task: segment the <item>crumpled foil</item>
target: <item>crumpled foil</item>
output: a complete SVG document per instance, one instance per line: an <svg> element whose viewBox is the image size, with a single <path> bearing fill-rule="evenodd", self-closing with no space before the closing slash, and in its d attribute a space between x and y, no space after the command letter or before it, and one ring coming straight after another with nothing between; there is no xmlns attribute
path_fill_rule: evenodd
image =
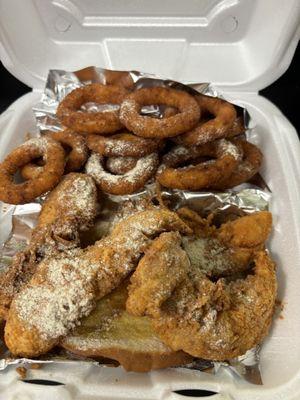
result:
<svg viewBox="0 0 300 400"><path fill-rule="evenodd" d="M60 123L56 117L56 108L65 95L80 86L94 82L107 83L111 78L116 79L120 76L129 78L130 85L136 88L156 86L179 88L191 93L199 92L213 96L223 97L210 83L203 83L186 85L170 80L163 80L151 75L135 71L126 72L121 75L117 72L94 67L89 67L79 71L71 72L59 70L50 70L44 92L39 103L33 107L37 125L41 134L47 131L58 131L62 129ZM262 178L258 177L255 181L256 185L248 183L222 193L206 192L199 193L176 190L162 190L161 195L163 200L167 202L169 207L175 210L180 207L187 206L195 210L203 215L207 215L212 212L217 213L225 220L232 217L261 210L267 210L271 195ZM17 206L5 205L0 216L0 273L9 266L13 255L29 243L31 231L35 226L43 198L39 198L36 202ZM240 377L254 384L262 385L259 363L259 345L242 356L222 363L196 359L193 363L180 367L212 373L217 373L220 368L228 368ZM9 353L0 334L0 370L12 365L36 363L75 362L78 358L67 353L47 354L39 359L13 358ZM155 195L155 184L148 184L141 192L132 195L120 196L106 196L106 201L110 205L106 212L107 228L114 219L114 213L120 203L128 200L135 201L145 195ZM148 106L142 108L142 113L158 117L163 117L164 106ZM87 103L81 108L91 112L109 110L116 105L100 105L93 103ZM248 136L250 129L250 118L247 110L237 106L238 114L243 116ZM80 358L80 361L84 360L98 364L93 360Z"/></svg>

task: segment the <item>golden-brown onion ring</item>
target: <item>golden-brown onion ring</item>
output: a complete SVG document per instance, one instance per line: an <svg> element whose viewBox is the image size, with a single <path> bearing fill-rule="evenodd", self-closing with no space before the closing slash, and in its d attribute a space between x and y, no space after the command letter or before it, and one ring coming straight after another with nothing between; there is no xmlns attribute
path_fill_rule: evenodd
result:
<svg viewBox="0 0 300 400"><path fill-rule="evenodd" d="M142 189L149 179L154 176L158 166L158 157L157 153L153 153L138 160L134 168L123 175L114 175L104 170L104 161L103 157L93 152L86 165L86 172L93 177L99 186L104 192L116 195L130 194Z"/></svg>
<svg viewBox="0 0 300 400"><path fill-rule="evenodd" d="M263 155L259 148L253 144L244 140L239 140L235 139L237 140L232 140L233 143L242 149L243 156L241 161L237 165L230 176L222 179L212 186L214 189L221 190L227 189L241 184L250 180L258 171L262 163Z"/></svg>
<svg viewBox="0 0 300 400"><path fill-rule="evenodd" d="M230 103L219 98L202 95L199 95L195 97L203 113L209 113L213 115L213 118L203 122L200 120L198 125L190 131L183 134L175 139L175 143L187 146L191 146L204 144L220 138L226 137L233 125L236 118L236 111L234 106Z"/></svg>
<svg viewBox="0 0 300 400"><path fill-rule="evenodd" d="M163 138L176 136L193 128L199 120L200 116L200 109L194 97L185 92L178 90L162 87L153 87L149 88L142 88L130 94L126 97L121 105L120 114L120 120L128 129L137 135L147 138ZM180 111L175 115L165 118L159 119L140 115L141 108L148 105L165 105L177 108Z"/></svg>
<svg viewBox="0 0 300 400"><path fill-rule="evenodd" d="M107 157L135 157L140 158L152 153L158 149L161 146L162 142L161 140L153 139L148 139L139 137L133 134L126 132L118 133L107 137L99 135L89 135L87 138L87 145L91 150L100 154Z"/></svg>
<svg viewBox="0 0 300 400"><path fill-rule="evenodd" d="M7 203L14 204L22 204L30 202L42 194L52 189L58 184L64 171L65 163L65 153L60 143L50 138L42 137L28 140L10 153L0 165L0 200ZM14 175L19 169L33 160L42 156L45 163L43 171L37 178L20 183L14 183Z"/></svg>
<svg viewBox="0 0 300 400"><path fill-rule="evenodd" d="M230 176L234 169L237 165L240 158L241 154L238 148L230 142L223 139L217 141L211 142L197 148L187 148L182 146L178 146L174 148L163 157L163 162L158 171L157 176L158 182L165 187L186 190L196 191L206 188L210 188L222 178ZM211 160L200 163L196 165L190 165L186 167L180 168L180 164L200 157L212 157L216 160Z"/></svg>
<svg viewBox="0 0 300 400"><path fill-rule="evenodd" d="M66 130L57 132L52 132L45 135L61 143L64 148L67 147L72 148L68 155L65 168L65 173L77 171L83 166L87 159L88 153L88 149L86 145L85 138L81 135L80 135L67 129ZM34 163L29 163L23 167L21 171L21 174L24 179L33 179L37 177L43 170L43 166L38 165Z"/></svg>
<svg viewBox="0 0 300 400"><path fill-rule="evenodd" d="M119 86L111 85L103 85L99 83L88 84L74 90L65 97L58 106L57 115L62 124L77 132L88 133L98 133L105 134L114 132L121 128L122 126L119 119L119 112L118 108L114 107L110 110L95 112L84 112L80 110L81 106L89 102L94 102L98 104L109 104L120 105L126 94L128 93L127 90Z"/></svg>

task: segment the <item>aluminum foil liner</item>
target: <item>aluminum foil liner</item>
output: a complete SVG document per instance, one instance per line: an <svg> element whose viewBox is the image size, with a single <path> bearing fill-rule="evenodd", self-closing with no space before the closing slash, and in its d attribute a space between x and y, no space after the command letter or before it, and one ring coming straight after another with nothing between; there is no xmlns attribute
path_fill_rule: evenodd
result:
<svg viewBox="0 0 300 400"><path fill-rule="evenodd" d="M94 67L89 67L79 71L71 72L59 70L50 70L45 89L40 101L33 109L36 118L36 122L41 134L47 131L58 131L62 128L56 116L56 108L63 97L74 89L88 83L99 82L104 84L111 83L117 83L136 88L156 86L176 87L191 93L199 92L214 96L223 97L212 85L205 83L186 85L170 80L164 80L151 75L135 71L125 72L117 72ZM204 215L214 212L222 218L226 219L260 210L267 210L271 195L261 177L257 178L255 184L244 184L234 189L223 193L205 192L198 193L175 190L162 190L161 195L170 208L175 210L182 206L187 206ZM0 219L0 243L4 243L0 248L0 272L8 267L14 254L25 246L29 242L31 230L35 226L43 197L33 203L17 206L4 205ZM221 368L228 368L244 379L255 384L262 384L259 368L259 348L256 347L241 357L222 363L203 360L196 360L192 363L181 367L213 373L217 373ZM105 202L106 206L95 225L97 235L107 233L112 225L116 221L118 206L125 201L129 200L134 203L144 196L155 196L156 187L154 183L148 185L140 192L132 195L122 196L106 196ZM35 363L52 363L84 361L96 363L92 360L79 358L65 352L59 352L46 355L38 359L12 358L4 344L3 335L0 339L0 371L10 365L15 365ZM142 108L142 113L158 117L162 117L164 113L164 106L151 106ZM92 103L87 103L81 108L92 112L100 110L104 111L117 106L113 105L100 105ZM244 117L244 122L249 134L251 123L249 115L245 109L238 107L238 113Z"/></svg>

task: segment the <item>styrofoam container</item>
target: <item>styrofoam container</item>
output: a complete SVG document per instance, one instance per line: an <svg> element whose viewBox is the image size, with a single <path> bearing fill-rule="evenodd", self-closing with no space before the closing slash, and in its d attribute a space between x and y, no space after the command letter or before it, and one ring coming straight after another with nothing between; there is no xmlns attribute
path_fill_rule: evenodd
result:
<svg viewBox="0 0 300 400"><path fill-rule="evenodd" d="M7 69L33 89L10 106L0 117L0 160L17 145L24 141L26 132L35 130L32 106L39 100L49 69L75 70L91 65L120 70L140 70L184 82L210 81L221 90L226 98L247 108L255 125L250 140L259 145L265 155L262 174L273 194L271 208L274 218L274 228L269 247L277 264L279 287L278 297L284 302L283 319L275 319L269 336L264 342L261 353L263 386L251 385L224 369L217 376L184 369L170 369L143 374L127 373L121 368L105 368L84 363L72 364L51 364L29 374L31 378L49 379L64 382L65 386L48 386L30 385L18 380L13 366L0 373L0 400L19 399L179 399L184 398L172 391L182 389L203 389L219 392L209 399L262 400L300 400L300 293L299 289L300 281L300 146L295 129L275 106L257 94L259 90L276 80L290 64L299 36L300 0L164 0L133 0L127 1L81 0L0 0L0 57Z"/></svg>

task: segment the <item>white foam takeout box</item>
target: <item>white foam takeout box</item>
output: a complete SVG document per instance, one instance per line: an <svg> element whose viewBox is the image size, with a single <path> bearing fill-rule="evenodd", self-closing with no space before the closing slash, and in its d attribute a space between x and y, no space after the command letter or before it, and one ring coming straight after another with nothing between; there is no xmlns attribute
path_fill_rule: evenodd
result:
<svg viewBox="0 0 300 400"><path fill-rule="evenodd" d="M172 391L182 389L200 389L218 392L209 399L261 400L300 399L300 244L300 165L299 161L300 147L295 129L274 105L259 95L258 91L276 80L289 67L299 37L300 0L130 0L125 1L111 0L0 0L0 57L7 69L23 82L32 87L32 91L14 102L0 117L0 160L13 148L25 140L25 132L36 130L32 107L40 98L49 69L77 70L91 65L120 70L138 70L184 82L212 82L227 98L247 108L255 125L249 139L259 145L265 155L262 174L273 194L271 207L274 217L274 228L269 247L278 267L279 297L284 303L283 319L275 320L269 336L262 345L261 360L263 386L252 385L235 376L227 369L216 376L186 369L170 369L143 374L127 373L121 368L100 367L89 364L51 364L30 373L31 378L48 379L66 383L62 386L45 386L28 384L19 380L13 366L0 373L0 400L21 399L173 399L185 398Z"/></svg>

